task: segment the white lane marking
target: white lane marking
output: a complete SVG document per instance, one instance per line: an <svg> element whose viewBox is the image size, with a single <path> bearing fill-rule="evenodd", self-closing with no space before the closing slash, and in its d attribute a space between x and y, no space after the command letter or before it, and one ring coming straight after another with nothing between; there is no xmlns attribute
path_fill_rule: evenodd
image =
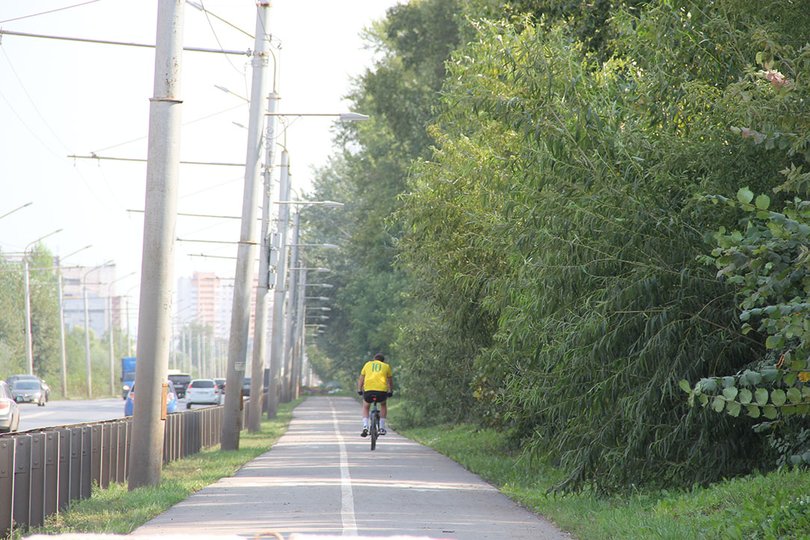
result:
<svg viewBox="0 0 810 540"><path fill-rule="evenodd" d="M339 446L341 481L341 516L343 529L342 536L357 536L357 528L354 509L353 493L348 463L348 456L342 435L340 433L336 410L332 401L330 399L334 429Z"/></svg>

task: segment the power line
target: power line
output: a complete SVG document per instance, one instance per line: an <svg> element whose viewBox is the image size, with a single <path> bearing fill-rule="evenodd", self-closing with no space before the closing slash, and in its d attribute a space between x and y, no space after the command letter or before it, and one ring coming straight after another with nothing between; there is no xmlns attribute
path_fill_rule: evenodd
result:
<svg viewBox="0 0 810 540"><path fill-rule="evenodd" d="M89 1L78 4L67 6L46 11L23 16L5 20L0 21L0 24L31 18L52 13L66 10L98 2L101 0L89 0Z"/></svg>
<svg viewBox="0 0 810 540"><path fill-rule="evenodd" d="M16 70L4 48L0 47L11 71L18 82L23 92L26 96L31 104L34 110L46 127L63 148L67 150L67 147L47 121L37 106ZM99 0L92 0L97 1Z"/></svg>
<svg viewBox="0 0 810 540"><path fill-rule="evenodd" d="M199 10L202 11L206 18L206 20L216 42L222 49L222 44L211 21L211 16L222 22L230 26L240 32L253 39L255 37L206 9L202 1L198 4L190 0L186 0L186 3ZM243 71L237 68L230 59L226 55L226 59L233 69L238 73L244 75Z"/></svg>
<svg viewBox="0 0 810 540"><path fill-rule="evenodd" d="M108 40L104 40L51 35L27 33L0 29L0 36L5 35L58 40L100 44L125 46L145 48L155 48L154 44L148 44L132 42L120 42ZM183 51L212 53L232 55L252 56L252 51L248 50L244 51L217 49L194 47L183 47Z"/></svg>
<svg viewBox="0 0 810 540"><path fill-rule="evenodd" d="M91 155L68 155L67 158L80 159L90 159L115 161L138 162L145 162L148 160L141 158L134 158L118 157L102 156L91 152ZM180 161L181 164L200 165L226 166L231 167L244 167L245 163L214 162L188 161Z"/></svg>
<svg viewBox="0 0 810 540"><path fill-rule="evenodd" d="M237 105L223 110L199 117L184 123L181 125L185 126L217 116L244 107L245 105L241 103ZM143 136L97 149L90 154L95 154L102 151L126 145L138 141L147 139L147 136Z"/></svg>

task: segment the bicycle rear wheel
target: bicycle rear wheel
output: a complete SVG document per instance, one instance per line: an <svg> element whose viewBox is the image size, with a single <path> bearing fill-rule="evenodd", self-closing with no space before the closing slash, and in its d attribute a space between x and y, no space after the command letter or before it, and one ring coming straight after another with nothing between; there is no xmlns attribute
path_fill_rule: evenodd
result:
<svg viewBox="0 0 810 540"><path fill-rule="evenodd" d="M372 415L371 428L371 451L375 451L377 439L379 435L379 412L375 410Z"/></svg>

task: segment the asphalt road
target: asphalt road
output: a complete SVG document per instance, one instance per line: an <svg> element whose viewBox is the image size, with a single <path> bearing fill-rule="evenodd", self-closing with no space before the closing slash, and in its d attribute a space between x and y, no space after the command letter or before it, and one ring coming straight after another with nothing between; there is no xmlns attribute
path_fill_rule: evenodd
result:
<svg viewBox="0 0 810 540"><path fill-rule="evenodd" d="M105 398L93 400L50 400L43 408L30 403L23 403L19 404L21 418L20 422L19 431L66 425L115 419L123 417L124 403L121 398Z"/></svg>
<svg viewBox="0 0 810 540"><path fill-rule="evenodd" d="M391 431L379 440L376 450L371 453L368 440L360 437L360 404L351 398L318 397L309 399L296 409L289 430L271 450L245 466L232 477L221 479L134 531L133 535L154 536L195 534L251 537L272 532L283 534L362 536L405 536L478 540L495 539L534 540L571 538L543 519L512 502L491 486L452 461Z"/></svg>
<svg viewBox="0 0 810 540"><path fill-rule="evenodd" d="M31 403L23 403L19 404L21 415L19 431L36 430L43 428L109 420L124 418L124 400L120 398L102 398L93 400L51 400L43 408ZM178 400L178 411L182 412L186 410L185 400ZM206 407L202 405L194 405L194 409Z"/></svg>

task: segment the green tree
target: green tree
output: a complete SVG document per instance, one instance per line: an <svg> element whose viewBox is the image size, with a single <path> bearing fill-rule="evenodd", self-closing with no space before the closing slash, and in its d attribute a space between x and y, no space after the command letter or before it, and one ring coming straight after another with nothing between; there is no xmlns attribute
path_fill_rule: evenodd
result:
<svg viewBox="0 0 810 540"><path fill-rule="evenodd" d="M407 303L408 279L395 263L399 225L390 218L398 207L412 161L430 155L431 138L425 129L435 116L441 87L445 77L444 62L459 40L460 3L454 0L421 0L399 5L389 10L386 18L369 31L368 37L381 56L374 68L360 77L350 98L354 109L370 115L370 121L342 128L337 137L347 148L316 180L313 198L319 200L337 200L347 204L342 210L311 208L306 212L310 237L319 242L329 241L342 245L342 251L328 255L323 263L333 271L326 279L335 286L336 297L324 335L318 339L318 344L333 361L334 368L354 377L368 356L381 351L396 363L397 352L393 350Z"/></svg>
<svg viewBox="0 0 810 540"><path fill-rule="evenodd" d="M686 484L748 471L764 461L752 448L763 447L761 438L725 418L708 419L684 408L676 386L682 375L734 370L754 360L763 345L741 334L733 315L733 291L695 261L706 248L703 231L732 221L728 213L711 212L693 202L694 192L734 192L742 177L760 190L773 185L767 173L788 154L744 146L728 128L740 113L732 95L758 49L765 22L786 16L792 5L779 12L730 9L736 2L718 2L704 8L688 1L614 13L614 58L599 63L565 26L480 24L480 36L456 54L444 91L446 110L437 123L438 151L415 173L404 216L403 256L448 324L478 329L468 336L485 345L487 321L495 321L492 344L476 356L477 395L489 416L514 432L531 454L558 458L570 474L563 487L591 485L604 490L640 483Z"/></svg>

